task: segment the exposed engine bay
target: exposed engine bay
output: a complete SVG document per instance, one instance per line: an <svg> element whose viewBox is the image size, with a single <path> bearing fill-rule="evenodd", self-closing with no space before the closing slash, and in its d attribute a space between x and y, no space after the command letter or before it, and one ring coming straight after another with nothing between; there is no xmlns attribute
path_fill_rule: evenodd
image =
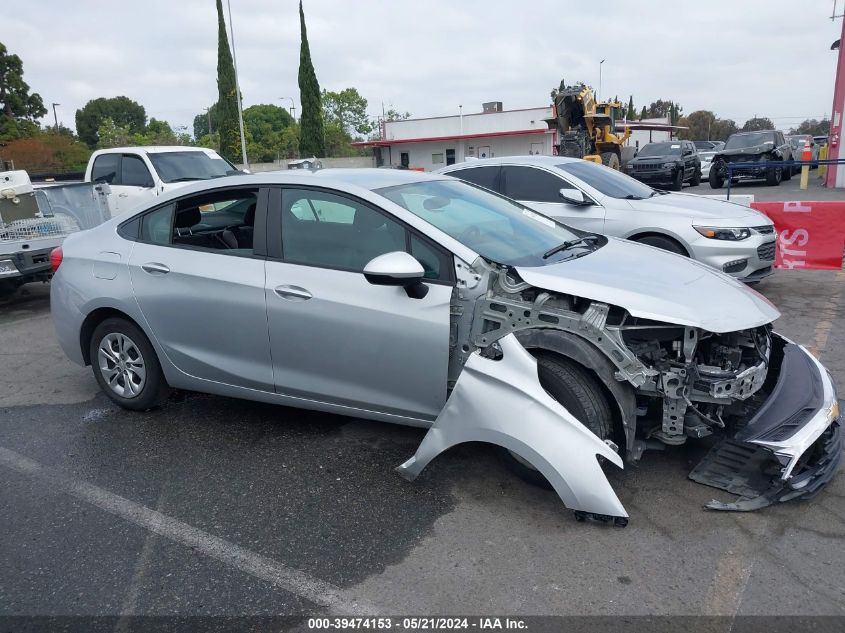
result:
<svg viewBox="0 0 845 633"><path fill-rule="evenodd" d="M613 435L599 438L629 462L638 461L646 449L657 449L707 437L713 448L689 476L692 480L739 495L734 503L711 502L707 508L746 511L798 496L810 497L830 479L839 463L841 448L836 395L829 374L807 351L774 333L769 323L735 331L716 333L689 325L680 325L634 316L627 310L606 302L540 289L522 280L517 269L492 265L480 259L471 267L458 266L458 284L452 298L449 385L454 396L469 379L477 381L471 398L461 392L461 411L456 411L452 396L415 457L399 469L406 476L415 475L441 450L473 434L464 427L460 435L450 430L456 419L496 417L488 411L467 417L484 379L463 377L465 365L475 356L502 363L502 374L515 372L508 362L524 362L525 351L538 350L556 352L593 372L618 412ZM572 498L589 499L581 474L562 471L568 462L547 452L548 432L538 435L525 422L518 428L498 420L474 428L476 437L495 427L495 442L516 453L546 475L551 464L559 464L554 486L563 500L578 513L627 524L626 514L606 514L608 507L621 507L615 496L572 507ZM489 399L510 410L534 408L526 395L534 392L536 401L543 401L535 367L533 384L525 385L516 401L508 400L501 387L508 382L496 374L496 363L488 363L481 372L489 376ZM586 445L558 448L573 458L581 450L600 453ZM572 414L560 416L572 423Z"/></svg>

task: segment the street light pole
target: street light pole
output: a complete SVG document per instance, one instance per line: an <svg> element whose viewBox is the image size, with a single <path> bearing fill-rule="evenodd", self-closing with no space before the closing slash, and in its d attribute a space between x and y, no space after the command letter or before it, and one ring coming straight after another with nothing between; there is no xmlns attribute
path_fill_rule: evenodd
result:
<svg viewBox="0 0 845 633"><path fill-rule="evenodd" d="M290 97L281 97L278 99L282 100L287 99L291 101L291 105L290 112L292 117L294 121L294 123L296 122L295 113L295 104L294 100Z"/></svg>
<svg viewBox="0 0 845 633"><path fill-rule="evenodd" d="M247 156L245 140L241 94L239 83L235 47L232 17L230 0L227 0L227 5L229 17L230 36L232 49L233 63L236 84L238 112L239 114L239 126L241 143L242 157L242 162L245 168L249 167Z"/></svg>
<svg viewBox="0 0 845 633"><path fill-rule="evenodd" d="M599 83L597 95L596 100L598 101L601 92L602 80L602 66L605 61L605 59L600 60L599 69Z"/></svg>
<svg viewBox="0 0 845 633"><path fill-rule="evenodd" d="M57 134L59 133L59 129L57 116L56 109L57 106L62 105L59 103L52 103L52 107L54 114L55 126L55 130Z"/></svg>

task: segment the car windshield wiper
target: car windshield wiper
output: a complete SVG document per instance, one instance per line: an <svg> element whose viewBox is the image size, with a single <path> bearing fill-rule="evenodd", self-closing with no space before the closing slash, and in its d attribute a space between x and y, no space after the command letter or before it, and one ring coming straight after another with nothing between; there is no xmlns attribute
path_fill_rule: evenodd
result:
<svg viewBox="0 0 845 633"><path fill-rule="evenodd" d="M642 197L634 195L635 194L627 194L627 195L623 197L623 199L628 200L641 200L646 199Z"/></svg>
<svg viewBox="0 0 845 633"><path fill-rule="evenodd" d="M185 182L189 181L206 180L206 178L194 176L192 177L181 177L177 178L167 181L168 183Z"/></svg>
<svg viewBox="0 0 845 633"><path fill-rule="evenodd" d="M585 244L592 241L599 241L601 236L595 235L587 235L580 238L566 241L545 252L542 256L543 259L547 259L557 253L566 250L575 246Z"/></svg>

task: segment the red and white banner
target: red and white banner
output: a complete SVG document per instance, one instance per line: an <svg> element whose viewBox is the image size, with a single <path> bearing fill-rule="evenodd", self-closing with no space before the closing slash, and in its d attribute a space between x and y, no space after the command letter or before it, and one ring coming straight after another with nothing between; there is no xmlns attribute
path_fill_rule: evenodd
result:
<svg viewBox="0 0 845 633"><path fill-rule="evenodd" d="M841 269L845 242L845 201L756 201L751 203L751 207L765 214L773 221L778 232L778 240L775 267L791 269Z"/></svg>

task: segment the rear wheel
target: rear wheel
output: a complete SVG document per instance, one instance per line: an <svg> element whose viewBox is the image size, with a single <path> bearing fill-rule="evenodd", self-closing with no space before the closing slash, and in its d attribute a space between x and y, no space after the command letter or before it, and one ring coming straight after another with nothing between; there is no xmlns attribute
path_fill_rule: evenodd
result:
<svg viewBox="0 0 845 633"><path fill-rule="evenodd" d="M658 235L648 235L636 239L635 241L680 255L687 256L686 252L682 245L672 238Z"/></svg>
<svg viewBox="0 0 845 633"><path fill-rule="evenodd" d="M541 352L536 355L539 381L543 388L564 408L602 440L610 438L612 432L612 413L610 404L596 378L589 372L578 364L556 355ZM503 450L502 455L508 467L527 482L544 487L549 488L549 484L543 475L522 458L508 450Z"/></svg>
<svg viewBox="0 0 845 633"><path fill-rule="evenodd" d="M792 177L795 169L794 165L787 168L782 169L782 181L789 181Z"/></svg>
<svg viewBox="0 0 845 633"><path fill-rule="evenodd" d="M621 169L619 156L614 152L602 152L601 155L602 163L606 166L618 171Z"/></svg>
<svg viewBox="0 0 845 633"><path fill-rule="evenodd" d="M89 356L95 377L99 385L106 395L123 408L141 411L149 409L162 404L167 398L169 390L154 349L144 333L134 324L122 318L110 318L105 320L96 327L92 335L89 347Z"/></svg>

